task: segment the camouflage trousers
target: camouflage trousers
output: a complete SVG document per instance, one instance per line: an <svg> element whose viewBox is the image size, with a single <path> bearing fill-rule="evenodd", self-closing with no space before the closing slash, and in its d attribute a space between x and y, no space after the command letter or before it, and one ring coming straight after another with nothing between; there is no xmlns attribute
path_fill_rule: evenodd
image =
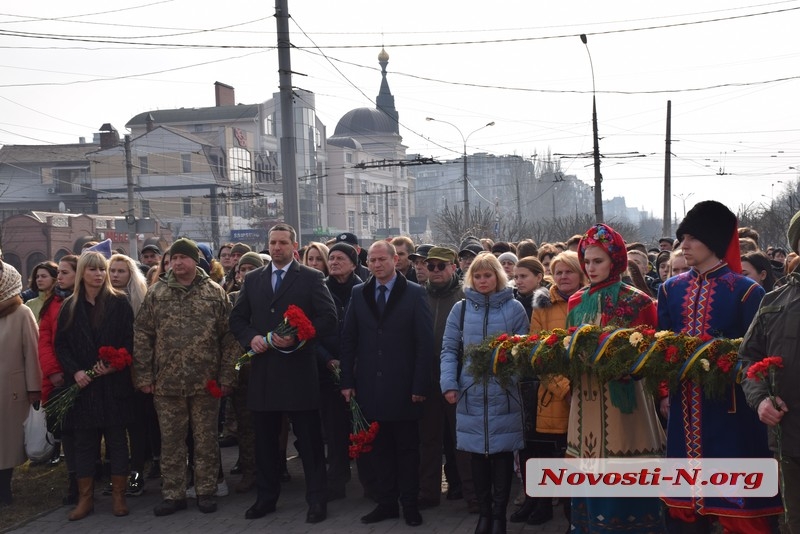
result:
<svg viewBox="0 0 800 534"><path fill-rule="evenodd" d="M164 499L184 499L186 495L186 479L188 455L186 441L188 431L191 427L194 443L194 479L197 495L212 495L216 492L219 466L219 453L217 429L220 401L204 391L196 395L187 397L175 396L154 395L154 405L158 416L162 440L161 462L162 486L162 495Z"/></svg>

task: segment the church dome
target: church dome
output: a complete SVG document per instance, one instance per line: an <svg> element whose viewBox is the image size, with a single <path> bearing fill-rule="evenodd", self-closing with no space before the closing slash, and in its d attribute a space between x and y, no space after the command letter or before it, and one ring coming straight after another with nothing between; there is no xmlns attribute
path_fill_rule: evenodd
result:
<svg viewBox="0 0 800 534"><path fill-rule="evenodd" d="M398 134L398 123L390 117L384 112L378 109L364 108L358 108L348 112L341 118L337 124L333 135L339 137L364 136L379 134Z"/></svg>

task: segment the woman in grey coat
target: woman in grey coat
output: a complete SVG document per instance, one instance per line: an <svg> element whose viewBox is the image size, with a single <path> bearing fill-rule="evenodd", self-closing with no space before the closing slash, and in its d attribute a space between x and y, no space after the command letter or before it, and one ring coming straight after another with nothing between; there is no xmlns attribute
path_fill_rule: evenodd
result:
<svg viewBox="0 0 800 534"><path fill-rule="evenodd" d="M441 389L449 403L457 403L456 416L457 448L472 453L472 471L481 513L475 534L500 534L506 532L506 513L513 475L513 451L524 448L520 399L515 385L503 388L494 376L476 378L463 371L469 367L467 349L463 366L458 365L459 351L462 341L465 348L502 333L515 334L528 334L529 322L522 303L514 299L512 290L507 287L507 277L498 260L489 252L477 256L467 271L464 281L466 298L454 306L447 320L441 356ZM461 321L463 305L464 309L463 330Z"/></svg>

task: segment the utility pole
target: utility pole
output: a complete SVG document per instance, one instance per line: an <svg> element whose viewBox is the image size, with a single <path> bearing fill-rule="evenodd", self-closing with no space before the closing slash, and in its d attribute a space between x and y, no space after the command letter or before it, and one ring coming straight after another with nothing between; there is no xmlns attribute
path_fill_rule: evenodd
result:
<svg viewBox="0 0 800 534"><path fill-rule="evenodd" d="M279 80L281 123L281 133L280 148L283 185L284 221L294 227L297 233L297 243L301 242L301 231L298 192L296 172L294 119L293 112L292 72L291 68L288 0L275 0L277 31L277 42L279 65Z"/></svg>
<svg viewBox="0 0 800 534"><path fill-rule="evenodd" d="M662 227L662 236L672 236L670 220L671 206L671 101L668 99L667 105L666 134L664 190L663 216Z"/></svg>
<svg viewBox="0 0 800 534"><path fill-rule="evenodd" d="M463 193L464 215L465 233L470 231L469 195L468 170L467 152L466 139L464 139L463 150Z"/></svg>
<svg viewBox="0 0 800 534"><path fill-rule="evenodd" d="M124 145L126 169L127 198L128 210L128 215L126 219L128 226L129 252L131 257L138 260L138 252L137 227L138 223L135 217L134 194L133 167L131 149L131 137L127 133L124 137Z"/></svg>
<svg viewBox="0 0 800 534"><path fill-rule="evenodd" d="M385 226L387 233L387 238L389 235L389 226L390 222L389 211L389 186L385 184L384 189L384 197L385 219Z"/></svg>
<svg viewBox="0 0 800 534"><path fill-rule="evenodd" d="M588 40L586 34L581 34L579 37L585 46L589 59L592 78L592 100L593 104L592 109L593 145L594 181L595 218L597 223L602 223L604 218L602 200L602 176L600 168L600 163L599 140L596 101L596 94L595 79L591 54L588 45Z"/></svg>

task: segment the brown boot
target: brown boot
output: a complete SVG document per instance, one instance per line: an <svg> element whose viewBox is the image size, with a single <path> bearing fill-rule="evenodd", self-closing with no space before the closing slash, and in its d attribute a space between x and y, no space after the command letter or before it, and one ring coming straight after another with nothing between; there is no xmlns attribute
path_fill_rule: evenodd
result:
<svg viewBox="0 0 800 534"><path fill-rule="evenodd" d="M90 476L77 479L78 485L78 502L75 508L69 513L68 518L70 521L74 521L82 519L93 512L93 502L94 478Z"/></svg>
<svg viewBox="0 0 800 534"><path fill-rule="evenodd" d="M126 504L125 492L127 488L128 477L125 475L111 475L112 493L112 510L114 515L118 517L126 516L129 514L129 510Z"/></svg>

